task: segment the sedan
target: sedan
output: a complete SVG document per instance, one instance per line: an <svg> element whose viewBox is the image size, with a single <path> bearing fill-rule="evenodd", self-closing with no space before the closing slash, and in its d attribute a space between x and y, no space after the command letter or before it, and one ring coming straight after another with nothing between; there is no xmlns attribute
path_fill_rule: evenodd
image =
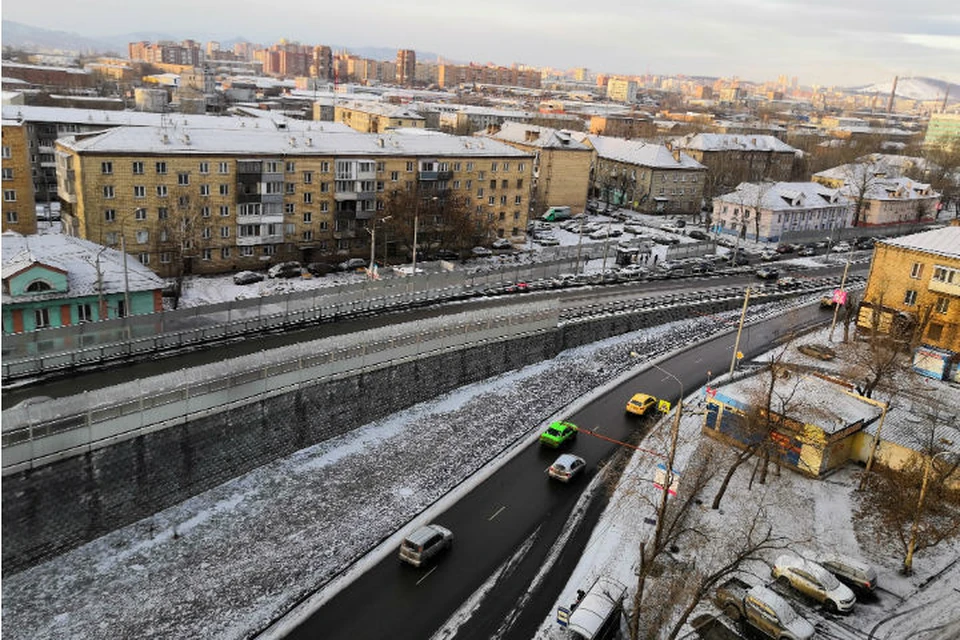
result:
<svg viewBox="0 0 960 640"><path fill-rule="evenodd" d="M492 247L499 250L504 249L509 249L513 248L512 242L508 239L504 238L499 238L492 243Z"/></svg>
<svg viewBox="0 0 960 640"><path fill-rule="evenodd" d="M840 242L832 247L831 251L837 253L841 253L850 251L851 247L848 243L844 242Z"/></svg>
<svg viewBox="0 0 960 640"><path fill-rule="evenodd" d="M835 576L820 565L800 557L789 555L781 555L775 562L772 571L772 576L780 583L790 587L824 604L829 608L839 612L848 612L852 610L856 599L850 588L840 582Z"/></svg>
<svg viewBox="0 0 960 640"><path fill-rule="evenodd" d="M353 271L367 266L367 260L360 258L352 258L342 262L338 265L341 271Z"/></svg>
<svg viewBox="0 0 960 640"><path fill-rule="evenodd" d="M815 247L805 246L798 251L798 256L805 257L814 256L816 253Z"/></svg>
<svg viewBox="0 0 960 640"><path fill-rule="evenodd" d="M633 415L641 416L646 414L649 410L657 405L658 401L656 397L643 393L638 393L633 395L626 405L626 412Z"/></svg>
<svg viewBox="0 0 960 640"><path fill-rule="evenodd" d="M302 273L301 267L298 262L284 262L271 266L267 273L270 278L289 278L300 277Z"/></svg>
<svg viewBox="0 0 960 640"><path fill-rule="evenodd" d="M779 277L779 273L776 269L770 268L761 268L756 270L755 274L759 278L767 280L774 280Z"/></svg>
<svg viewBox="0 0 960 640"><path fill-rule="evenodd" d="M264 280L263 274L250 271L241 271L233 275L233 281L235 285L245 285L255 283Z"/></svg>
<svg viewBox="0 0 960 640"><path fill-rule="evenodd" d="M475 246L471 251L472 254L477 257L487 257L493 254L492 250L485 247L479 246Z"/></svg>
<svg viewBox="0 0 960 640"><path fill-rule="evenodd" d="M572 479L585 468L586 463L583 458L570 454L562 454L547 470L548 476L563 482L568 482Z"/></svg>
<svg viewBox="0 0 960 640"><path fill-rule="evenodd" d="M578 429L575 424L565 421L556 421L549 424L547 428L540 436L539 441L543 445L556 448L568 441L573 441L576 437Z"/></svg>

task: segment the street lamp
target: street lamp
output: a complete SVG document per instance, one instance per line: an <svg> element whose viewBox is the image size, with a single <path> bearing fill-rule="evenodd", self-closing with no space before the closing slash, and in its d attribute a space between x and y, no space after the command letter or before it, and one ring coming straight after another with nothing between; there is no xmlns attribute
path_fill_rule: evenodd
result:
<svg viewBox="0 0 960 640"><path fill-rule="evenodd" d="M652 367L676 381L680 389L680 396L677 402L676 411L671 430L671 441L667 459L663 491L658 511L657 522L654 537L654 549L658 548L661 542L662 533L666 510L668 494L668 489L673 483L673 466L677 447L684 395L684 389L682 381L675 375L665 370L653 362Z"/></svg>
<svg viewBox="0 0 960 640"><path fill-rule="evenodd" d="M375 271L375 257L376 241L375 243L376 226L378 222L383 222L392 218L393 217L389 215L379 219L374 218L368 231L371 235L371 249L369 273L369 277L373 278Z"/></svg>
<svg viewBox="0 0 960 640"><path fill-rule="evenodd" d="M922 483L914 519L911 529L911 533L906 556L904 560L902 572L905 575L912 575L912 564L917 538L923 505L928 485L929 476L933 461L940 455L954 453L950 451L941 451L926 458Z"/></svg>
<svg viewBox="0 0 960 640"><path fill-rule="evenodd" d="M415 211L413 235L412 264L412 275L416 275L417 249L418 222L420 203L420 198L417 193L415 203ZM433 196L430 202L434 202L438 200L438 196Z"/></svg>

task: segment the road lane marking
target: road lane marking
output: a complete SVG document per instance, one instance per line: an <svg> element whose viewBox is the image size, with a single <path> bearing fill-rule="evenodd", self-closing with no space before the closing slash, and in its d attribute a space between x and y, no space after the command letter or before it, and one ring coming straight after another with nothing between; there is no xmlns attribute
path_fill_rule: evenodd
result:
<svg viewBox="0 0 960 640"><path fill-rule="evenodd" d="M434 567L417 581L416 585L418 586L437 569L437 566L434 566Z"/></svg>
<svg viewBox="0 0 960 640"><path fill-rule="evenodd" d="M494 519L504 510L505 510L505 506L501 506L495 513L488 518L488 521L492 521Z"/></svg>

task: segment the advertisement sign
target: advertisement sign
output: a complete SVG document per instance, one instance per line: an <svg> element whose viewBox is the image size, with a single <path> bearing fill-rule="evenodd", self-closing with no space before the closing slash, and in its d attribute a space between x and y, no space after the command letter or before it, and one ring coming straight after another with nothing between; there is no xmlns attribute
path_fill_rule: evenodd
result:
<svg viewBox="0 0 960 640"><path fill-rule="evenodd" d="M658 489L663 490L666 482L666 468L664 464L658 464L657 467L654 478L654 486ZM671 476L671 483L668 489L667 488L669 494L675 496L677 493L679 477L679 472L673 469Z"/></svg>
<svg viewBox="0 0 960 640"><path fill-rule="evenodd" d="M834 303L840 305L845 305L847 298L847 292L841 289L836 289L833 293L831 298Z"/></svg>

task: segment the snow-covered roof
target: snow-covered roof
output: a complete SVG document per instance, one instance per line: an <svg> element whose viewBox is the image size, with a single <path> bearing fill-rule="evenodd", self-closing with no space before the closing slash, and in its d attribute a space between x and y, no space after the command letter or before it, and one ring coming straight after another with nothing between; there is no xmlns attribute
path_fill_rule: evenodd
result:
<svg viewBox="0 0 960 640"><path fill-rule="evenodd" d="M864 198L870 200L916 200L937 198L939 194L932 191L929 184L918 182L905 177L878 179L867 186L863 193ZM853 197L857 197L857 189L850 185L840 189L847 195Z"/></svg>
<svg viewBox="0 0 960 640"><path fill-rule="evenodd" d="M314 123L316 128L311 131L279 131L257 127L259 120L254 120L252 126L230 131L198 128L180 132L160 127L120 127L97 133L59 138L58 142L68 148L83 152L110 154L128 153L173 155L178 154L234 154L246 156L257 154L283 155L366 156L396 156L401 155L432 156L529 157L530 154L493 140L451 135L418 135L397 131L375 134L324 130L325 123Z"/></svg>
<svg viewBox="0 0 960 640"><path fill-rule="evenodd" d="M958 453L960 453L960 420L957 412L960 407L960 389L943 382L930 380L921 382L925 387L921 395L901 394L892 401L881 428L881 440L891 442L912 450L922 451L931 445ZM868 426L864 431L875 436L879 425L879 420Z"/></svg>
<svg viewBox="0 0 960 640"><path fill-rule="evenodd" d="M960 226L949 226L900 237L881 240L881 244L919 251L960 260Z"/></svg>
<svg viewBox="0 0 960 640"><path fill-rule="evenodd" d="M3 66L6 69L15 69L13 68L36 70L65 72L65 73L86 75L90 73L83 69L72 67L41 65L28 64L4 61Z"/></svg>
<svg viewBox="0 0 960 640"><path fill-rule="evenodd" d="M730 134L706 133L697 133L684 136L675 140L675 145L680 148L702 151L746 151L795 153L796 149L773 136L766 135Z"/></svg>
<svg viewBox="0 0 960 640"><path fill-rule="evenodd" d="M506 142L527 145L541 148L590 151L589 147L573 137L570 132L537 125L530 125L509 121L501 126L500 131L487 137Z"/></svg>
<svg viewBox="0 0 960 640"><path fill-rule="evenodd" d="M342 108L360 111L380 116L398 119L425 120L419 113L401 105L397 105L373 101L366 101L360 102L359 101L341 101L336 106Z"/></svg>
<svg viewBox="0 0 960 640"><path fill-rule="evenodd" d="M580 133L573 133L574 137L593 147L601 158L640 166L665 169L703 170L707 168L684 153L679 152L679 160L675 158L672 152L665 145L605 136L588 135Z"/></svg>
<svg viewBox="0 0 960 640"><path fill-rule="evenodd" d="M835 180L841 180L848 184L862 184L877 177L897 176L901 174L897 167L885 162L885 156L881 156L876 159L871 159L867 161L844 164L814 174L814 176Z"/></svg>
<svg viewBox="0 0 960 640"><path fill-rule="evenodd" d="M105 294L124 291L123 253L83 239L59 234L30 235L26 236L6 231L2 236L2 274L5 279L35 264L41 264L66 272L68 279L68 297L75 297L95 295L99 293L98 278ZM162 288L165 281L128 254L127 259L128 291L149 291ZM29 299L33 300L65 297L63 293L53 292L46 294L30 294ZM14 297L4 292L2 298L4 303L20 302L24 297L20 296ZM100 275L97 271L98 254Z"/></svg>
<svg viewBox="0 0 960 640"><path fill-rule="evenodd" d="M715 201L725 202L738 205L756 206L758 202L761 209L773 211L787 211L797 209L807 209L830 206L842 206L849 203L839 189L832 189L815 182L765 182L763 183L742 183L732 192L716 197Z"/></svg>

